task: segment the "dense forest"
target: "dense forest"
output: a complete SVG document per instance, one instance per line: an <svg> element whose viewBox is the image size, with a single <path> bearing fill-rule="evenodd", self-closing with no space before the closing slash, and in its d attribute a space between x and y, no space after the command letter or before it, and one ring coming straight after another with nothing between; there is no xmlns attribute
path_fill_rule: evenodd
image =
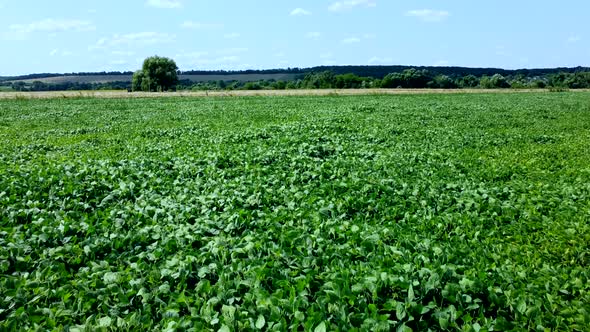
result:
<svg viewBox="0 0 590 332"><path fill-rule="evenodd" d="M590 88L590 68L586 67L511 70L495 68L380 66L379 66L322 66L310 68L296 68L261 70L227 71L183 71L178 73L189 75L252 75L252 81L212 80L198 82L183 79L175 88L179 90L232 90L243 89L248 90L271 89L316 89L333 88L337 89L358 88L440 88L448 89L469 88L550 88L569 89ZM0 87L17 91L41 91L123 89L131 90L132 86L131 82L125 80L132 72L101 72L95 73L47 74L33 74L15 77L0 77ZM47 83L32 80L50 77L71 76L96 76L98 75L121 76L122 80L108 83L77 82ZM294 74L294 79L289 81L261 80L256 75L286 73Z"/></svg>
<svg viewBox="0 0 590 332"><path fill-rule="evenodd" d="M213 81L196 83L182 80L176 89L183 90L235 90L239 89L250 90L277 89L343 89L388 88L421 89L425 88L436 89L449 89L472 88L495 89L509 88L518 89L550 88L555 89L573 89L590 88L590 72L576 72L572 73L562 72L540 76L527 76L523 74L518 74L506 76L499 74L477 76L470 74L463 76L438 74L424 69L409 68L399 72L393 72L386 75L381 79L369 76L361 76L350 73L338 75L331 71L310 72L295 80L289 81L262 80L253 82L221 81Z"/></svg>
<svg viewBox="0 0 590 332"><path fill-rule="evenodd" d="M495 74L499 74L504 76L517 75L523 75L528 77L543 76L550 74L585 72L590 71L590 67L571 67L536 69L520 69L512 70L496 68L443 67L431 66L404 66L400 65L392 66L380 66L368 65L366 66L320 66L308 68L287 68L256 70L225 70L201 71L195 70L185 71L181 71L180 74L194 75L232 75L255 74L272 74L281 73L304 74L312 72L317 72L330 71L337 75L342 74L352 74L377 78L382 78L391 73L401 72L408 69L426 70L434 74L438 74L450 76L463 76L472 75L480 77L484 75L491 76ZM17 76L0 76L0 81L6 81L27 80L41 78L67 76L88 76L107 75L112 76L116 75L127 76L134 74L130 71L120 72L119 71L107 72L101 72L59 73L40 73Z"/></svg>
<svg viewBox="0 0 590 332"><path fill-rule="evenodd" d="M560 73L573 73L590 71L590 67L555 68L537 69L520 69L512 70L496 68L479 68L457 67L423 66L404 66L399 65L395 66L322 66L312 68L306 72L313 72L330 71L337 75L351 73L360 76L365 76L377 78L383 78L388 74L402 72L408 69L426 70L434 75L445 75L453 77L472 75L479 77L486 75L491 76L498 74L505 76L510 76L523 75L527 77L534 77Z"/></svg>

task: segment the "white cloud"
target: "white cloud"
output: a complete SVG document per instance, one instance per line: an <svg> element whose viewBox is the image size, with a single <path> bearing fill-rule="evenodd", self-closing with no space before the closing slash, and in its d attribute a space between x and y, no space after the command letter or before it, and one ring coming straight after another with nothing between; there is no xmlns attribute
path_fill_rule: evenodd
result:
<svg viewBox="0 0 590 332"><path fill-rule="evenodd" d="M9 30L14 33L21 34L27 34L37 32L51 32L74 31L91 31L97 29L91 22L82 20L53 19L50 18L26 24L13 24L9 26Z"/></svg>
<svg viewBox="0 0 590 332"><path fill-rule="evenodd" d="M175 9L182 8L183 6L181 1L179 0L148 0L145 4L152 7L170 9Z"/></svg>
<svg viewBox="0 0 590 332"><path fill-rule="evenodd" d="M206 59L207 61L211 61L214 59L221 61L222 58L226 61L233 59L239 59L238 54L244 53L249 50L246 48L226 48L210 52L208 51L183 51L175 55L175 58L184 59L184 60L191 59Z"/></svg>
<svg viewBox="0 0 590 332"><path fill-rule="evenodd" d="M200 58L209 54L208 52L202 52L198 51L196 52L188 52L180 53L175 55L176 58Z"/></svg>
<svg viewBox="0 0 590 332"><path fill-rule="evenodd" d="M89 45L89 50L104 48L106 47L109 40L108 38L102 37L104 38L100 38L94 45L90 46Z"/></svg>
<svg viewBox="0 0 590 332"><path fill-rule="evenodd" d="M373 34L366 33L364 34L353 34L348 36L348 37L341 40L341 44L353 44L362 42L364 40L371 39L375 39L377 35Z"/></svg>
<svg viewBox="0 0 590 332"><path fill-rule="evenodd" d="M89 50L101 49L125 45L126 46L143 46L164 43L168 43L174 41L176 37L175 35L166 33L150 32L137 32L139 33L120 34L116 34L108 38L102 38L97 41L95 45L89 47Z"/></svg>
<svg viewBox="0 0 590 332"><path fill-rule="evenodd" d="M183 28L190 29L218 29L223 28L223 24L215 23L206 23L191 21L186 21L181 24L182 29Z"/></svg>
<svg viewBox="0 0 590 332"><path fill-rule="evenodd" d="M111 65L124 65L128 64L128 61L120 59L118 60L113 60L108 63Z"/></svg>
<svg viewBox="0 0 590 332"><path fill-rule="evenodd" d="M171 41L175 39L175 35L171 35L167 33L149 32L140 32L138 33L133 33L120 35L116 34L110 41L110 45L133 44L137 44L148 45L162 43L166 43Z"/></svg>
<svg viewBox="0 0 590 332"><path fill-rule="evenodd" d="M393 59L389 57L380 57L374 56L368 60L368 63L372 65L375 64L391 64L393 61Z"/></svg>
<svg viewBox="0 0 590 332"><path fill-rule="evenodd" d="M226 39L235 39L240 37L241 35L239 33L233 32L232 33L228 33L223 36Z"/></svg>
<svg viewBox="0 0 590 332"><path fill-rule="evenodd" d="M574 35L570 36L567 40L568 43L576 43L581 40L581 37L578 35Z"/></svg>
<svg viewBox="0 0 590 332"><path fill-rule="evenodd" d="M340 11L350 10L356 7L362 6L363 7L376 7L376 2L373 0L349 0L345 1L338 1L331 4L328 8L331 11L337 12Z"/></svg>
<svg viewBox="0 0 590 332"><path fill-rule="evenodd" d="M305 36L306 38L313 39L319 39L321 37L321 33L319 32L308 32Z"/></svg>
<svg viewBox="0 0 590 332"><path fill-rule="evenodd" d="M65 57L74 55L74 53L70 51L66 50L61 51L58 49L54 49L48 54L51 56L60 56Z"/></svg>
<svg viewBox="0 0 590 332"><path fill-rule="evenodd" d="M346 38L341 41L342 44L352 44L361 42L361 39L357 37L348 37L350 38Z"/></svg>
<svg viewBox="0 0 590 332"><path fill-rule="evenodd" d="M236 55L227 55L216 57L209 57L209 53L205 52L190 52L188 53L177 54L175 58L178 60L179 65L186 68L186 67L201 66L199 67L213 66L234 65L240 62L240 57Z"/></svg>
<svg viewBox="0 0 590 332"><path fill-rule="evenodd" d="M240 59L239 57L234 55L235 56L225 56L218 58L212 60L214 61L212 62L219 63L238 62Z"/></svg>
<svg viewBox="0 0 590 332"><path fill-rule="evenodd" d="M447 66L449 65L449 61L445 60L439 60L433 65L436 66Z"/></svg>
<svg viewBox="0 0 590 332"><path fill-rule="evenodd" d="M416 17L426 22L439 22L444 20L450 16L450 12L442 10L420 9L422 10L411 10L406 12L406 16Z"/></svg>
<svg viewBox="0 0 590 332"><path fill-rule="evenodd" d="M293 10L292 10L290 14L292 16L305 16L313 14L309 11L302 8L297 8Z"/></svg>
<svg viewBox="0 0 590 332"><path fill-rule="evenodd" d="M248 51L250 49L243 47L236 47L232 48L227 48L219 50L215 53L222 55L230 55L244 53Z"/></svg>
<svg viewBox="0 0 590 332"><path fill-rule="evenodd" d="M111 54L117 56L131 56L135 55L135 52L129 51L112 51Z"/></svg>
<svg viewBox="0 0 590 332"><path fill-rule="evenodd" d="M227 49L221 49L213 52L203 51L192 51L186 52L184 51L175 55L174 57L177 61L180 67L185 68L192 68L196 67L205 68L217 68L221 67L228 68L244 68L250 65L241 64L241 58L239 54L249 50L246 48L229 48Z"/></svg>

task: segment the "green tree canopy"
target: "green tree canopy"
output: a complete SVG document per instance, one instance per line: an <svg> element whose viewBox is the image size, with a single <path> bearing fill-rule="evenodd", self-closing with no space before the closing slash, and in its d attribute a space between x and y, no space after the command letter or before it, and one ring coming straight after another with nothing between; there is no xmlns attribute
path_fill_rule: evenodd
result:
<svg viewBox="0 0 590 332"><path fill-rule="evenodd" d="M153 56L145 59L143 63L142 69L134 73L132 83L132 87L134 91L167 91L173 89L178 82L178 68L174 60L165 57Z"/></svg>
<svg viewBox="0 0 590 332"><path fill-rule="evenodd" d="M309 89L315 89L332 88L335 82L335 76L333 72L329 71L325 71L321 72L313 72L306 74L303 80L303 87Z"/></svg>
<svg viewBox="0 0 590 332"><path fill-rule="evenodd" d="M568 73L562 72L557 74L549 76L549 82L551 86L557 87L572 88L576 89L581 88L590 88L590 73L586 72Z"/></svg>
<svg viewBox="0 0 590 332"><path fill-rule="evenodd" d="M426 70L419 70L412 68L404 70L400 73L391 73L385 76L382 81L381 85L385 88L395 88L399 87L406 88L423 88L427 87L428 82L432 79L432 74Z"/></svg>
<svg viewBox="0 0 590 332"><path fill-rule="evenodd" d="M490 82L493 88L509 88L510 86L510 84L509 84L504 76L499 74L495 74L490 78Z"/></svg>
<svg viewBox="0 0 590 332"><path fill-rule="evenodd" d="M479 84L479 80L476 76L472 75L465 75L460 81L460 86L464 88L473 88L478 86Z"/></svg>
<svg viewBox="0 0 590 332"><path fill-rule="evenodd" d="M449 77L450 76L444 75L438 75L433 78L434 79L427 84L431 88L452 89L454 89L458 87L454 80Z"/></svg>

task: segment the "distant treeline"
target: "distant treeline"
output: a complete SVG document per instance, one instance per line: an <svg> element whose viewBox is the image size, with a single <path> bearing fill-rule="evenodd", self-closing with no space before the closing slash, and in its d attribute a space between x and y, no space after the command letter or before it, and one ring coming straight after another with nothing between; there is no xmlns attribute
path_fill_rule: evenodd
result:
<svg viewBox="0 0 590 332"><path fill-rule="evenodd" d="M567 73L586 72L590 71L590 67L553 68L539 69L520 69L512 70L497 68L479 68L457 67L421 66L407 66L398 65L394 66L321 66L312 68L308 70L304 70L304 72L317 72L330 71L337 75L346 74L351 73L360 76L379 78L383 78L390 73L399 73L408 69L425 70L434 75L446 75L452 77L461 77L470 75L481 77L485 75L490 76L497 74L505 76L510 76L523 75L527 77L534 77L560 73Z"/></svg>
<svg viewBox="0 0 590 332"><path fill-rule="evenodd" d="M418 89L426 88L439 89L479 88L490 89L515 88L548 88L571 89L590 88L590 72L577 72L571 73L561 72L539 76L527 76L523 74L518 74L506 76L499 74L477 76L470 74L463 76L450 76L421 69L412 68L397 72L390 73L381 78L366 76L361 76L351 73L337 75L331 71L324 71L307 73L301 78L291 81L260 80L255 82L219 81L214 81L195 83L188 81L181 81L176 89L183 90L236 90L240 89L249 90L276 89L344 89L395 88Z"/></svg>
<svg viewBox="0 0 590 332"><path fill-rule="evenodd" d="M428 66L404 66L400 65L392 66L320 66L308 68L287 68L256 70L250 70L186 71L182 71L178 74L191 75L234 75L257 74L278 74L282 73L293 74L305 74L315 72L319 72L330 71L336 75L347 74L351 73L363 77L372 77L380 79L391 73L401 72L408 69L426 70L435 75L439 74L454 77L472 75L479 77L486 75L491 76L495 74L506 76L523 75L529 77L543 76L551 74L585 72L590 71L590 67L573 67L534 69L520 69L512 70L497 68L444 67ZM28 80L41 78L71 76L88 76L107 75L112 76L117 75L126 76L130 76L134 73L130 71L121 72L117 71L109 72L91 72L69 73L57 74L59 73L43 73L6 77L0 77L0 81Z"/></svg>
<svg viewBox="0 0 590 332"><path fill-rule="evenodd" d="M332 88L336 89L363 88L408 88L412 89L429 88L455 89L464 88L564 88L571 89L590 88L590 68L580 67L572 68L530 69L510 70L487 68L442 67L420 67L410 68L406 66L327 66L308 69L291 68L285 69L234 71L197 71L183 72L183 74L202 75L253 75L253 81L217 80L196 83L189 80L183 80L176 86L176 90L240 90L283 89L321 89ZM0 82L0 85L18 91L41 91L131 89L131 82L123 81L106 83L83 83L79 82L47 83L36 81L29 83L18 81L12 82L8 81ZM295 79L287 81L267 80L256 80L256 74L292 73ZM102 73L78 73L79 76L102 75L116 76L132 74L128 72L104 72ZM35 80L34 75L48 75L46 74L36 74L19 77L21 79Z"/></svg>

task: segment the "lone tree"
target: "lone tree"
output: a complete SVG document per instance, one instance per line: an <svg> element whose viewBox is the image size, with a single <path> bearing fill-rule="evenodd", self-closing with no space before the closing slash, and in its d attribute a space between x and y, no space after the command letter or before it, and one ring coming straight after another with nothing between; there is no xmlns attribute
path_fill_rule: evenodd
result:
<svg viewBox="0 0 590 332"><path fill-rule="evenodd" d="M136 71L133 76L132 83L132 87L133 91L144 91L148 92L163 91L167 91L174 88L178 82L178 68L174 60L165 57L153 56L145 59L141 70Z"/></svg>

